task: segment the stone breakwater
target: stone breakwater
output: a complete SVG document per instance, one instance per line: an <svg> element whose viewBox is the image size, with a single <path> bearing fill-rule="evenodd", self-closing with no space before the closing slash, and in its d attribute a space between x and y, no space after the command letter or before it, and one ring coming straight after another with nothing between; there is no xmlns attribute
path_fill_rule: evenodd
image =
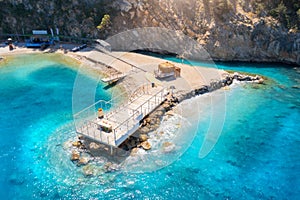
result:
<svg viewBox="0 0 300 200"><path fill-rule="evenodd" d="M263 84L264 82L264 78L260 76L256 75L248 75L235 72L230 74L230 73L223 78L219 80L211 81L209 85L204 85L198 88L191 91L185 92L187 91L180 91L174 94L172 98L175 98L177 102L182 102L182 101L193 97L199 95L214 91L219 89L223 87L230 86L233 82L234 80L242 82L247 82L259 84Z"/></svg>
<svg viewBox="0 0 300 200"><path fill-rule="evenodd" d="M156 131L159 127L163 118L174 116L175 114L173 110L178 104L187 99L223 88L230 86L234 81L247 82L254 84L264 84L264 78L256 75L247 75L235 72L236 73L229 73L220 80L211 81L209 85L203 85L202 87L189 91L178 91L172 94L169 94L167 99L153 112L142 121L139 129L134 135L130 137L117 149L112 152L110 150L107 146L93 142L87 138L80 136L74 141L70 141L66 142L65 148L70 154L70 158L77 166L82 168L82 173L86 176L93 176L104 173L115 171L120 169L123 161L130 156L136 156L139 149L146 151L151 150L151 143L148 139L150 138L149 133ZM177 145L168 140L161 145L165 148L172 147L170 151ZM161 130L157 135L162 135L165 133ZM169 150L164 152L169 153Z"/></svg>

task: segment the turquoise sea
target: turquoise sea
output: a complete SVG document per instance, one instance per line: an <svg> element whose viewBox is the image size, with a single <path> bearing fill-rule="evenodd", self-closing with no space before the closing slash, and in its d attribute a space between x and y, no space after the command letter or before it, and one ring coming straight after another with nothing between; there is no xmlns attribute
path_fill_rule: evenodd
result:
<svg viewBox="0 0 300 200"><path fill-rule="evenodd" d="M195 137L175 161L163 168L149 172L143 172L143 165L139 173L123 170L107 173L101 172L95 177L85 177L82 173L82 167L78 167L70 161L70 153L63 149L65 142L76 137L75 133L69 129L72 125L72 96L74 83L78 73L78 66L62 57L57 58L53 55L25 55L12 58L0 68L0 199L136 199L300 199L300 88L300 68L281 64L273 64L217 63L218 68L259 74L268 77L267 84L259 87L251 85L237 85L226 92L226 117L220 138L212 151L205 158L199 158L199 151L211 119L209 112L202 112L200 120L192 127L198 127ZM94 100L104 99L108 101L111 97L111 90L104 87L98 78L81 71L79 75L85 86L79 88L82 92L82 100L77 110L90 104L90 99L85 102L85 96L90 91L96 94ZM188 64L214 67L209 64L194 62ZM182 61L172 57L163 58L178 62ZM209 110L209 105L202 105L203 111ZM202 101L200 97L190 101ZM171 157L176 154L169 153L167 157Z"/></svg>

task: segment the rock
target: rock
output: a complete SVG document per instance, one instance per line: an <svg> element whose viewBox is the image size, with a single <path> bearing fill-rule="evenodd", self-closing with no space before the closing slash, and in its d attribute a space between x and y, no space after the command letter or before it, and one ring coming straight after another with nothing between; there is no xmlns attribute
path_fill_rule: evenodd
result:
<svg viewBox="0 0 300 200"><path fill-rule="evenodd" d="M141 134L139 137L140 141L143 142L148 140L148 136L145 134Z"/></svg>
<svg viewBox="0 0 300 200"><path fill-rule="evenodd" d="M71 157L71 161L75 161L79 160L80 156L80 153L77 151L73 151Z"/></svg>
<svg viewBox="0 0 300 200"><path fill-rule="evenodd" d="M150 128L147 126L143 127L140 129L141 134L142 133L145 134L150 132Z"/></svg>
<svg viewBox="0 0 300 200"><path fill-rule="evenodd" d="M74 145L72 145L72 141L66 141L63 145L63 149L66 149L64 150L69 149Z"/></svg>
<svg viewBox="0 0 300 200"><path fill-rule="evenodd" d="M132 4L125 0L120 0L122 1L118 1L116 2L117 6L122 11L127 12L132 8Z"/></svg>
<svg viewBox="0 0 300 200"><path fill-rule="evenodd" d="M84 176L85 175L86 176L90 176L94 175L94 167L91 165L87 165L82 168Z"/></svg>
<svg viewBox="0 0 300 200"><path fill-rule="evenodd" d="M79 167L81 165L85 165L89 163L90 159L86 157L83 157L79 159L78 163Z"/></svg>
<svg viewBox="0 0 300 200"><path fill-rule="evenodd" d="M130 149L131 149L137 145L136 140L135 139L131 139L130 142Z"/></svg>
<svg viewBox="0 0 300 200"><path fill-rule="evenodd" d="M255 80L254 83L260 84L264 84L264 79L260 78L259 80Z"/></svg>
<svg viewBox="0 0 300 200"><path fill-rule="evenodd" d="M92 142L89 144L89 148L91 149L95 149L96 150L100 148L100 145L96 144L98 143Z"/></svg>
<svg viewBox="0 0 300 200"><path fill-rule="evenodd" d="M171 111L166 112L166 115L170 116L174 116L175 115L174 111L170 110Z"/></svg>
<svg viewBox="0 0 300 200"><path fill-rule="evenodd" d="M162 107L163 105L163 108L167 111L169 111L171 106L169 102L164 102L166 103L163 103Z"/></svg>
<svg viewBox="0 0 300 200"><path fill-rule="evenodd" d="M164 131L161 131L157 134L162 135L164 134Z"/></svg>
<svg viewBox="0 0 300 200"><path fill-rule="evenodd" d="M144 150L150 150L151 148L151 144L147 141L145 141L141 143L141 147L142 146Z"/></svg>
<svg viewBox="0 0 300 200"><path fill-rule="evenodd" d="M22 185L24 182L24 176L23 178L20 174L12 173L14 174L10 175L9 180L10 183L14 185Z"/></svg>
<svg viewBox="0 0 300 200"><path fill-rule="evenodd" d="M110 172L117 171L118 170L118 166L117 165L112 163L113 162L108 162L104 165L104 169L106 172Z"/></svg>
<svg viewBox="0 0 300 200"><path fill-rule="evenodd" d="M150 125L156 125L157 123L158 121L159 123L159 119L157 120L156 118L152 118L151 123L150 121Z"/></svg>
<svg viewBox="0 0 300 200"><path fill-rule="evenodd" d="M140 148L133 148L131 151L130 157L131 156L136 156L139 149Z"/></svg>
<svg viewBox="0 0 300 200"><path fill-rule="evenodd" d="M150 123L151 122L151 118L148 117L145 119L146 123Z"/></svg>
<svg viewBox="0 0 300 200"><path fill-rule="evenodd" d="M72 143L72 146L79 148L82 144L81 141L76 141Z"/></svg>
<svg viewBox="0 0 300 200"><path fill-rule="evenodd" d="M81 140L85 137L82 135L78 135L78 139Z"/></svg>
<svg viewBox="0 0 300 200"><path fill-rule="evenodd" d="M163 150L163 152L168 153L174 150L175 148L175 144L174 144L170 142L164 142L162 146Z"/></svg>

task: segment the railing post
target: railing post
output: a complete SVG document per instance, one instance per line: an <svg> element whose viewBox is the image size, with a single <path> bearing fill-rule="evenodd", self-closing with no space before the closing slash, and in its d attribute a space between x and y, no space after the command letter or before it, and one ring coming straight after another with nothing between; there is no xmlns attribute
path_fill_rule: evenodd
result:
<svg viewBox="0 0 300 200"><path fill-rule="evenodd" d="M114 140L116 144L116 130L114 128Z"/></svg>

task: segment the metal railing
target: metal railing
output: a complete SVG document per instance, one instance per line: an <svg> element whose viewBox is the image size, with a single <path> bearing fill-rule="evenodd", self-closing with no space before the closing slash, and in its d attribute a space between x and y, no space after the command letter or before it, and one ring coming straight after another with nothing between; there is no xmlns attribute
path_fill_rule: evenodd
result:
<svg viewBox="0 0 300 200"><path fill-rule="evenodd" d="M116 138L116 133L119 129L121 131L122 126L125 124L126 124L126 132L120 137L122 137L129 134L129 135L133 133L130 132L134 126L133 127L129 127L128 125L131 119L134 123L139 117L137 124L141 120L152 111L159 105L163 102L164 96L165 88L163 88L154 95L133 111L133 114L119 125L115 129L114 127L113 131ZM153 100L154 98L154 104L155 105L151 104L151 100ZM145 107L146 105L146 109L142 109ZM117 143L116 139L115 142Z"/></svg>
<svg viewBox="0 0 300 200"><path fill-rule="evenodd" d="M84 122L88 120L93 120L97 118L98 117L97 114L99 108L101 108L106 112L111 109L113 110L109 112L112 112L117 109L125 103L119 105L121 101L124 101L124 99L127 99L127 94L128 93L124 92L108 101L102 100L100 100L89 106L80 111L73 115L73 120L74 118L76 128L83 126Z"/></svg>
<svg viewBox="0 0 300 200"><path fill-rule="evenodd" d="M165 98L165 88L163 88L157 92L148 99L142 104L135 109L128 108L128 105L133 102L125 102L119 106L115 109L111 111L105 116L105 120L106 119L112 122L113 115L117 116L118 112L119 112L125 108L133 112L127 119L121 122L115 122L117 126L113 128L111 133L107 133L101 129L100 125L91 120L96 119L96 115L89 118L83 118L79 116L93 108L95 114L95 107L100 103L110 103L110 101L106 102L101 100L79 112L79 113L75 114L75 118L78 118L83 121L80 125L76 127L76 131L90 138L103 143L113 146L117 146L123 142L126 138L132 134L138 129L140 120L141 120L147 115L154 110L157 106L161 104ZM143 85L133 92L134 95L138 94L141 96L144 94L149 93L150 88L148 83L148 85ZM141 87L144 87L144 89L140 90ZM110 136L106 134L114 134Z"/></svg>

